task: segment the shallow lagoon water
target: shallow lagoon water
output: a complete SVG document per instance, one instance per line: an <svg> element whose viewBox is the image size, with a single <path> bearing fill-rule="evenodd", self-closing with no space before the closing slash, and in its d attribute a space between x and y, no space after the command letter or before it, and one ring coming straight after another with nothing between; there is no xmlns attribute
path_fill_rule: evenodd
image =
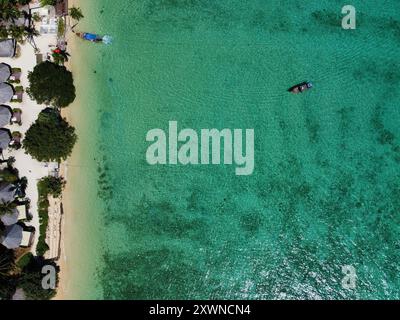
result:
<svg viewBox="0 0 400 320"><path fill-rule="evenodd" d="M80 179L97 179L97 201L103 209L94 208L86 213L96 219L102 245L96 278L97 286L88 288L83 297L101 297L109 299L366 299L395 299L400 297L399 269L400 195L399 85L400 81L400 2L352 1L358 12L358 29L341 30L341 1L241 1L181 0L91 1L81 4L88 16L80 26L114 37L110 46L80 43L81 58L85 65L88 86L81 94L94 97L94 105L81 106L83 114L88 107L96 124L96 142L89 146L88 161L98 168L95 176L84 172ZM146 133L153 128L167 129L171 120L178 121L180 128L192 128L197 131L206 128L255 129L255 170L252 176L235 176L234 166L149 166L146 162ZM353 265L357 274L356 290L342 288L342 266ZM305 80L314 81L314 89L297 97L286 92L289 87Z"/></svg>

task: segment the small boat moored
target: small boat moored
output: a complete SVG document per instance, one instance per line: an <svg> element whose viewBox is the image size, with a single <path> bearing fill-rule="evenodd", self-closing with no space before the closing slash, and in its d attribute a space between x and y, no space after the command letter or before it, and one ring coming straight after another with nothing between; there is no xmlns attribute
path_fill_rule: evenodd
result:
<svg viewBox="0 0 400 320"><path fill-rule="evenodd" d="M96 34L80 32L76 32L75 34L80 38L84 40L97 43L101 43L110 44L111 42L111 37L107 36L101 36Z"/></svg>
<svg viewBox="0 0 400 320"><path fill-rule="evenodd" d="M101 36L94 34L89 33L77 32L76 35L82 39L93 42L102 42L103 40Z"/></svg>
<svg viewBox="0 0 400 320"><path fill-rule="evenodd" d="M312 88L313 88L313 84L311 82L307 81L294 86L289 89L288 91L294 94L298 94L308 90Z"/></svg>

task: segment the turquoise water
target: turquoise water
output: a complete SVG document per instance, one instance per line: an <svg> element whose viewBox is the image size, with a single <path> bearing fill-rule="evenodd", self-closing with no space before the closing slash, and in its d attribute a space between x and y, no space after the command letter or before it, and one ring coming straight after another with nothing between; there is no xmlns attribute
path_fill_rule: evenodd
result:
<svg viewBox="0 0 400 320"><path fill-rule="evenodd" d="M143 0L129 1L93 0L81 5L89 17L81 26L113 36L114 40L111 46L83 44L82 58L87 60L86 68L90 85L87 94L96 96L95 117L99 124L98 137L95 160L98 167L98 197L104 210L87 213L102 217L102 262L98 267L98 295L106 299L340 299L379 299L400 298L400 214L400 107L400 3L396 1L352 1L358 12L358 29L345 31L341 29L341 1L289 1ZM236 176L232 166L149 166L145 161L147 132L154 128L167 129L170 120L178 121L180 128L255 129L255 170L252 176ZM341 287L344 265L353 265L357 274L356 289L350 290ZM312 80L316 88L302 95L290 95L286 88L305 80Z"/></svg>

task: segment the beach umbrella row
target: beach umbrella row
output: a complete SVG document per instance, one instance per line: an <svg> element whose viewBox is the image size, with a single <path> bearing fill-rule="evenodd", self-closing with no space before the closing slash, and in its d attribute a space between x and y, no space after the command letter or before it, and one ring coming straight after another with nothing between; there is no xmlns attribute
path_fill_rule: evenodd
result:
<svg viewBox="0 0 400 320"><path fill-rule="evenodd" d="M12 86L6 83L0 83L0 104L11 101L14 94L14 90ZM4 105L0 105L0 128L1 128L9 124L12 116L12 112L9 106ZM0 129L0 150L6 149L9 145L11 141L11 136L9 130L4 129Z"/></svg>

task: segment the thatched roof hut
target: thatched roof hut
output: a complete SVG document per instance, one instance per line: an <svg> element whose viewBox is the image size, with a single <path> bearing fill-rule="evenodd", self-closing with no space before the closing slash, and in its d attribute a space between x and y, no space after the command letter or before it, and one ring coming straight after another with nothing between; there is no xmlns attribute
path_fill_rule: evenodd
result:
<svg viewBox="0 0 400 320"><path fill-rule="evenodd" d="M14 90L13 86L7 83L3 82L4 83L0 83L0 103L6 103L11 101L14 95Z"/></svg>
<svg viewBox="0 0 400 320"><path fill-rule="evenodd" d="M0 63L0 82L4 82L8 80L10 77L12 73L11 67L7 64L4 63Z"/></svg>

